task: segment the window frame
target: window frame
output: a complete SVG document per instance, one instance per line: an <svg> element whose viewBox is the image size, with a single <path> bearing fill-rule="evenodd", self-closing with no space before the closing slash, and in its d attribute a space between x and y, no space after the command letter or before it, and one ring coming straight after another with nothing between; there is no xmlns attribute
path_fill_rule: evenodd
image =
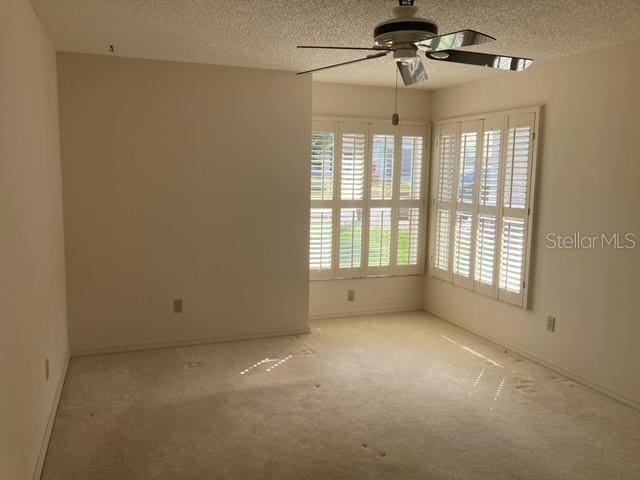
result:
<svg viewBox="0 0 640 480"><path fill-rule="evenodd" d="M527 308L529 297L535 197L539 141L539 127L541 106L534 106L453 118L439 121L435 123L432 150L433 163L430 184L429 249L428 274L433 277L455 285L518 307ZM461 210L472 211L472 227L470 269L469 278L461 277L453 273L454 245L456 222L456 213L458 209L458 189L461 133L473 130L475 126L478 133L476 143L476 161L473 200L471 205L467 204ZM517 128L523 125L531 127L528 172L527 195L524 210L513 216L513 209L504 207L504 181L508 147L509 128ZM502 230L504 218L524 218L524 239L525 243L522 271L522 287L519 294L499 289ZM500 142L500 153L496 207L480 205L479 194L484 150L485 132L499 129L501 133ZM489 285L476 281L475 276L477 242L477 225L480 215L492 215L496 213L495 238L496 245L493 262L493 285ZM438 199L438 184L440 172L440 137L446 134L454 134L454 159L451 201L442 201ZM449 209L448 270L443 270L435 266L437 225L438 211Z"/></svg>
<svg viewBox="0 0 640 480"><path fill-rule="evenodd" d="M430 124L419 122L403 122L397 127L392 126L389 120L351 117L327 116L313 116L312 132L332 132L334 136L334 150L333 195L331 200L310 200L310 208L332 208L332 226L331 269L317 270L309 270L310 280L328 280L366 278L389 276L422 275L426 270L426 257L429 187L429 174L431 145ZM342 149L343 133L365 133L363 198L359 200L341 200ZM375 134L394 134L393 189L391 200L371 200L372 185L371 175L373 148L373 138ZM420 188L420 200L400 200L400 173L402 158L402 136L419 136L423 137ZM340 268L340 224L341 210L348 208L362 208L362 225L360 263L360 268ZM391 208L391 232L389 262L389 266L369 267L369 240L370 212L371 208ZM399 208L420 208L418 227L418 248L416 265L397 266L398 229Z"/></svg>

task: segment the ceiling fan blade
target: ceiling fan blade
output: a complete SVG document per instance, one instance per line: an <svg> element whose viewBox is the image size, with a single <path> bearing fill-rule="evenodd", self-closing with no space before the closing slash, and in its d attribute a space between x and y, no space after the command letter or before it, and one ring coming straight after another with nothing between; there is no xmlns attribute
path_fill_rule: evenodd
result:
<svg viewBox="0 0 640 480"><path fill-rule="evenodd" d="M420 57L414 57L409 59L399 60L396 63L404 84L406 86L412 85L427 80L427 74Z"/></svg>
<svg viewBox="0 0 640 480"><path fill-rule="evenodd" d="M493 37L474 30L463 30L433 37L427 40L417 43L416 46L423 47L432 52L482 44L497 40Z"/></svg>
<svg viewBox="0 0 640 480"><path fill-rule="evenodd" d="M385 51L377 53L368 55L366 57L348 61L335 64L318 68L296 73L299 75L310 73L332 68L364 61L379 58L388 54L388 51Z"/></svg>
<svg viewBox="0 0 640 480"><path fill-rule="evenodd" d="M427 58L440 61L482 66L503 70L522 71L531 66L533 62L532 59L474 52L450 50L435 52L426 52Z"/></svg>
<svg viewBox="0 0 640 480"><path fill-rule="evenodd" d="M364 50L385 51L390 51L391 49L387 47L359 47L337 46L314 46L300 45L295 48L304 49L319 49L342 50Z"/></svg>

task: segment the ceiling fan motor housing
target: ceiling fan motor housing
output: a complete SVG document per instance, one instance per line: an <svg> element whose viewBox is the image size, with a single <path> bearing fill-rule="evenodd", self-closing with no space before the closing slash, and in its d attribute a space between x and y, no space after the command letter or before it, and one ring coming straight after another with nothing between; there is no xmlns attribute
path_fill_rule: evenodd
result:
<svg viewBox="0 0 640 480"><path fill-rule="evenodd" d="M395 18L380 23L374 29L374 41L377 46L391 47L395 46L411 44L426 40L438 34L438 26L432 21L416 17L417 7L409 5L402 5L394 8Z"/></svg>

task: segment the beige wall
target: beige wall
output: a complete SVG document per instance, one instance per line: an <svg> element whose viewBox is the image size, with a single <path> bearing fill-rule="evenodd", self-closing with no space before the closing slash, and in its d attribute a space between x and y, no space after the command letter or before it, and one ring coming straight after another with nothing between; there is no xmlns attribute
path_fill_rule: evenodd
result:
<svg viewBox="0 0 640 480"><path fill-rule="evenodd" d="M340 280L319 280L310 282L310 317L315 318L362 313L421 309L423 302L424 275L373 278ZM320 115L383 119L390 119L394 109L395 92L393 88L344 85L313 82L313 115ZM398 110L401 120L429 123L431 118L431 91L400 88L398 94ZM355 301L347 301L347 293L349 289L355 289Z"/></svg>
<svg viewBox="0 0 640 480"><path fill-rule="evenodd" d="M640 204L640 159L638 155L638 128L640 124L640 95L638 90L640 43L536 66L524 74L507 74L435 92L433 100L433 121L463 115L537 104L543 105L532 264L530 310L521 310L428 277L425 294L426 308L529 353L640 404L640 348L640 318L637 299L640 274L640 245L634 250L555 250L544 248L547 232L597 234L604 232L634 232L640 235L640 216L637 209ZM546 315L557 316L557 332L545 331Z"/></svg>
<svg viewBox="0 0 640 480"><path fill-rule="evenodd" d="M0 17L0 302L2 309L0 316L0 479L30 480L35 472L51 412L56 400L57 389L63 377L68 348L66 319L63 232L55 52L32 9L29 0L8 0L2 2ZM50 361L50 379L45 378L45 359Z"/></svg>
<svg viewBox="0 0 640 480"><path fill-rule="evenodd" d="M284 72L75 54L58 54L63 162L70 340L72 352L109 350L141 345L156 345L306 331L308 311L308 163L311 114L311 80ZM172 314L172 299L183 298L184 313Z"/></svg>

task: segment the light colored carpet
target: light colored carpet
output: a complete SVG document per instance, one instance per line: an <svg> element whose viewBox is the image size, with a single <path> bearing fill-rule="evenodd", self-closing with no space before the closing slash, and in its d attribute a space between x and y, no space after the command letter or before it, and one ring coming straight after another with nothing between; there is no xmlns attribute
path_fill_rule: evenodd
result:
<svg viewBox="0 0 640 480"><path fill-rule="evenodd" d="M43 474L44 480L207 479L316 479L462 479L538 479L640 479L640 413L585 387L426 314L419 312L312 322L311 335L72 359Z"/></svg>

